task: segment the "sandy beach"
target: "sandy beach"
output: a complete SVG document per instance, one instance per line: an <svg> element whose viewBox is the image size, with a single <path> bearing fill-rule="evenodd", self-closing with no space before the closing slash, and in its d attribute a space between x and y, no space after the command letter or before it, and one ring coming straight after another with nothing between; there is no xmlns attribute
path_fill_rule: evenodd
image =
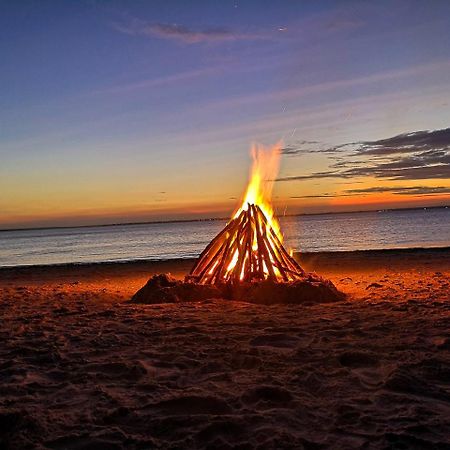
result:
<svg viewBox="0 0 450 450"><path fill-rule="evenodd" d="M375 251L307 254L299 256L302 266L332 280L338 288L348 294L348 301L310 306L275 305L263 306L219 300L181 304L133 305L127 301L154 273L168 273L182 279L195 261L188 260L40 267L8 268L0 269L0 449L93 449L202 448L277 449L288 448L323 449L439 449L450 448L450 248L444 249Z"/></svg>

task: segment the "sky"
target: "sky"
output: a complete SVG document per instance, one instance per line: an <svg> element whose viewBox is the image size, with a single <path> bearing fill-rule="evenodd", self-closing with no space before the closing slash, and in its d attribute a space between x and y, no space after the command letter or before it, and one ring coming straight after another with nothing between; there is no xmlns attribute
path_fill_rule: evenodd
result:
<svg viewBox="0 0 450 450"><path fill-rule="evenodd" d="M283 151L280 172L274 186L273 203L278 214L288 214L450 205L450 1L438 1L292 1L198 1L0 0L0 228L84 225L230 216L245 189L250 165L249 148L255 142L270 146L282 139Z"/></svg>

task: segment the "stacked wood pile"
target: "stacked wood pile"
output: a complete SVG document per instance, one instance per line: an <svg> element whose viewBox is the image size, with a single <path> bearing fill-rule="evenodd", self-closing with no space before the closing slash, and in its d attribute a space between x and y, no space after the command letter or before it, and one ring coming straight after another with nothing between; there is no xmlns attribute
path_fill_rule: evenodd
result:
<svg viewBox="0 0 450 450"><path fill-rule="evenodd" d="M277 235L259 206L252 204L242 211L239 216L230 221L227 225L211 242L202 253L187 278L192 281L202 284L216 284L232 282L247 282L267 280L282 282L290 282L300 280L305 277L305 272L295 260L285 249Z"/></svg>

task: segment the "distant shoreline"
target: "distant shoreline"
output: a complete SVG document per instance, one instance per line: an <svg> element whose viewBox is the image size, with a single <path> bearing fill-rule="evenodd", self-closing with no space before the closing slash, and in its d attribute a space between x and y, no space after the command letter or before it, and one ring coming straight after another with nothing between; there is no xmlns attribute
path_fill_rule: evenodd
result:
<svg viewBox="0 0 450 450"><path fill-rule="evenodd" d="M213 217L210 218L167 220L136 222L113 223L89 225L61 226L27 227L23 228L0 228L0 233L4 232L21 231L37 231L42 230L65 229L94 228L139 225L169 224L172 223L183 223L204 222L230 220L230 217ZM450 205L443 205L441 206L398 208L391 208L367 210L342 211L332 212L333 211L314 213L302 213L281 215L277 215L278 218L283 217L313 216L346 214L365 213L376 213L402 211L427 210L448 209Z"/></svg>
<svg viewBox="0 0 450 450"><path fill-rule="evenodd" d="M361 259L374 261L374 260L398 257L402 258L412 257L412 259L419 258L422 256L450 257L450 246L442 246L438 247L421 247L401 248L336 251L300 252L295 252L294 255L300 262L305 261L311 261L316 259L325 260L329 259L334 263L342 259L348 261L357 259ZM65 270L78 269L82 270L89 269L100 269L108 267L115 268L121 267L128 268L142 266L175 265L187 265L192 264L198 257L177 257L179 258L157 259L133 259L109 261L60 263L19 265L9 266L0 266L0 274L18 270L23 271L45 270L60 269Z"/></svg>

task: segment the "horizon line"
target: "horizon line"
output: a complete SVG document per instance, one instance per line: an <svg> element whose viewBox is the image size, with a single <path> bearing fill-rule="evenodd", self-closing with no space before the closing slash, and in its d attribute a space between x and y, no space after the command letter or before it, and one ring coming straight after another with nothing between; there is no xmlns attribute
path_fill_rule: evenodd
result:
<svg viewBox="0 0 450 450"><path fill-rule="evenodd" d="M229 220L231 217L212 217L210 218L186 219L160 220L137 222L123 222L102 224L86 225L72 225L50 226L35 227L15 228L0 228L0 232L21 231L46 230L53 229L89 228L110 227L117 226L140 225L162 224L169 223L179 223L202 222L212 221ZM277 218L284 217L309 216L333 214L349 214L356 213L379 212L393 211L412 210L443 209L448 209L449 205L442 205L438 206L418 207L390 208L380 208L365 210L337 211L333 212L301 213L279 215L275 214Z"/></svg>

